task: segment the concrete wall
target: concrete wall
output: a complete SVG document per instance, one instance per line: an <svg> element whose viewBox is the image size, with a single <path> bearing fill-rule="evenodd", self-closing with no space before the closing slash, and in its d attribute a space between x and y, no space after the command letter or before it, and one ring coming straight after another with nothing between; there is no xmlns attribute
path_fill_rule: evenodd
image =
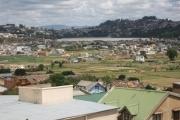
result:
<svg viewBox="0 0 180 120"><path fill-rule="evenodd" d="M42 102L42 98L41 100L42 93L40 89L29 87L19 87L19 100L24 102L28 102L37 104L41 104Z"/></svg>
<svg viewBox="0 0 180 120"><path fill-rule="evenodd" d="M156 111L155 113L162 112L162 120L173 120L172 115L173 117L172 111L173 109L180 108L180 98L173 96L169 96L160 106ZM149 120L152 120L152 116L151 119Z"/></svg>
<svg viewBox="0 0 180 120"><path fill-rule="evenodd" d="M42 88L42 104L56 104L66 102L73 100L73 86L69 85L71 86L52 87L48 88Z"/></svg>
<svg viewBox="0 0 180 120"><path fill-rule="evenodd" d="M45 88L29 87L19 87L19 100L21 101L34 103L39 104L57 104L73 100L73 86L71 85L67 85L69 86L52 87Z"/></svg>

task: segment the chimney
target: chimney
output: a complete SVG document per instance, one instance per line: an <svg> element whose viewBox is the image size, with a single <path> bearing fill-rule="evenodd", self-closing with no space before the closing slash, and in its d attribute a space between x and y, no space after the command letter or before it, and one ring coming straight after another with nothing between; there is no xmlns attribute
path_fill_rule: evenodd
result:
<svg viewBox="0 0 180 120"><path fill-rule="evenodd" d="M26 102L28 102L36 104L41 104L45 105L54 104L59 104L73 100L73 87L72 85L68 85L66 86L50 87L43 88L37 87L19 87L19 101Z"/></svg>
<svg viewBox="0 0 180 120"><path fill-rule="evenodd" d="M173 92L180 94L180 82L174 82L173 85Z"/></svg>

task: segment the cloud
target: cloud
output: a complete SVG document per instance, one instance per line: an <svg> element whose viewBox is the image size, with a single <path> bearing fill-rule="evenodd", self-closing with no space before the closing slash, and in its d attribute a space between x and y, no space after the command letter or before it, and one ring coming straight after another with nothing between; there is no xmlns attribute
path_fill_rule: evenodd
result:
<svg viewBox="0 0 180 120"><path fill-rule="evenodd" d="M180 0L0 0L0 24L13 23L18 24L22 23L22 24L35 26L40 25L54 24L77 25L97 25L100 23L109 19L113 19L126 18L135 19L140 18L144 16L150 15L154 15L161 18L167 18L175 20L180 20Z"/></svg>

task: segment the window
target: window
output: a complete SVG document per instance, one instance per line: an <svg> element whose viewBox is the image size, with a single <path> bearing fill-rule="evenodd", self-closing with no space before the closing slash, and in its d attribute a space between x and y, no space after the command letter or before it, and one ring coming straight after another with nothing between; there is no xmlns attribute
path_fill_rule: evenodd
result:
<svg viewBox="0 0 180 120"><path fill-rule="evenodd" d="M180 120L180 111L173 111L173 120Z"/></svg>
<svg viewBox="0 0 180 120"><path fill-rule="evenodd" d="M156 114L153 115L153 120L162 120L162 114L160 113Z"/></svg>
<svg viewBox="0 0 180 120"><path fill-rule="evenodd" d="M118 120L133 120L133 117L130 112L126 109L120 111L120 115L118 116Z"/></svg>
<svg viewBox="0 0 180 120"><path fill-rule="evenodd" d="M100 89L98 85L96 85L95 88L97 90L99 90Z"/></svg>

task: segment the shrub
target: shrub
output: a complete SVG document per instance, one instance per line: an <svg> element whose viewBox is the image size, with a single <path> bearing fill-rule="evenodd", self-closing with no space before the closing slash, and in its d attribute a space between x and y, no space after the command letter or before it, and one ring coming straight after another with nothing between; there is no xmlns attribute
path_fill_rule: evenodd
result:
<svg viewBox="0 0 180 120"><path fill-rule="evenodd" d="M51 70L50 70L49 70L45 73L47 74L51 74L55 72Z"/></svg>
<svg viewBox="0 0 180 120"><path fill-rule="evenodd" d="M44 65L42 64L40 64L37 69L40 71L43 71L44 69Z"/></svg>
<svg viewBox="0 0 180 120"><path fill-rule="evenodd" d="M64 71L63 70L62 75L66 76L70 75L74 75L76 74L72 71Z"/></svg>
<svg viewBox="0 0 180 120"><path fill-rule="evenodd" d="M146 85L145 89L152 90L156 90L156 88L148 84L149 85Z"/></svg>
<svg viewBox="0 0 180 120"><path fill-rule="evenodd" d="M11 73L11 71L8 67L7 69L3 68L1 70L0 68L0 73Z"/></svg>
<svg viewBox="0 0 180 120"><path fill-rule="evenodd" d="M131 81L138 81L136 80L140 81L140 79L136 77L128 77L128 80Z"/></svg>
<svg viewBox="0 0 180 120"><path fill-rule="evenodd" d="M120 80L125 80L126 76L127 75L119 75L118 78Z"/></svg>
<svg viewBox="0 0 180 120"><path fill-rule="evenodd" d="M24 69L16 69L14 73L16 76L22 76L26 75L26 70Z"/></svg>

